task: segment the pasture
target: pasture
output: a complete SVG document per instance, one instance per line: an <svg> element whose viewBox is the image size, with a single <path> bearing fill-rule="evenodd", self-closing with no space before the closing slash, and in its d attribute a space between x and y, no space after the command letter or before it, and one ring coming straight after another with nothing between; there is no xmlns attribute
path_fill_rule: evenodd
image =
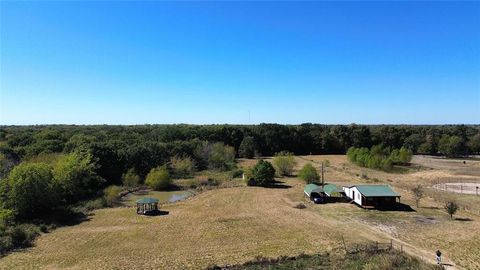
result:
<svg viewBox="0 0 480 270"><path fill-rule="evenodd" d="M342 203L315 205L306 200L303 194L303 182L295 177L278 178L283 184L277 188L266 188L241 186L208 190L182 201L163 204L161 208L167 215L153 217L139 216L130 205L136 197L128 198L123 207L95 210L88 220L78 225L60 228L37 239L35 247L11 253L0 260L0 269L57 269L61 268L90 269L201 269L211 265L240 264L259 256L269 257L294 256L303 253L329 252L335 254L343 252L342 236L348 245L370 241L386 242L391 240L403 246L404 251L432 263L435 250L440 248L445 256L444 260L453 268L480 269L480 223L479 208L480 196L444 192L433 189L432 185L446 179L463 177L478 181L479 161L469 161L465 167L462 161L454 167L437 167L434 158L414 158L414 166L396 173L388 173L359 167L349 163L343 156L297 156L297 170L307 162L311 162L318 168L323 160L329 160L330 165L325 168L326 181L337 185L361 183L387 183L402 195L402 203L415 206L410 189L417 184L425 185L428 196L421 201L420 208L409 212L364 210L352 204ZM455 216L457 220L451 220L442 207L445 199L455 199L463 207ZM249 160L239 160L239 166L246 166L255 161ZM154 196L167 200L171 194L154 194ZM293 208L300 202L308 206L304 209Z"/></svg>

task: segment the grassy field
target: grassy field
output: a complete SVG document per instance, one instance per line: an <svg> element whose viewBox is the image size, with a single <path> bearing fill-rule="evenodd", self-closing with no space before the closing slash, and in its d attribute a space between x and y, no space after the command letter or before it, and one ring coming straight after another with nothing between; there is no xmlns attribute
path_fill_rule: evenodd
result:
<svg viewBox="0 0 480 270"><path fill-rule="evenodd" d="M479 198L457 194L450 194L428 189L429 197L422 200L420 208L410 212L364 210L352 204L342 203L322 205L314 205L303 197L303 183L294 177L279 179L284 182L283 188L236 187L208 190L180 202L162 205L162 210L168 211L168 215L152 217L138 216L132 207L95 210L89 220L78 225L60 228L38 238L35 247L8 255L0 260L0 269L57 269L62 268L85 269L200 269L211 265L240 264L259 256L269 257L294 256L303 253L329 252L340 255L343 251L342 236L348 245L370 241L388 242L392 238L397 246L402 245L405 251L429 262L433 262L435 249L440 248L445 255L445 260L457 268L480 269L480 218L475 210ZM437 180L428 174L445 176L456 175L462 177L461 170L445 168L431 168L418 162L418 168L401 173L385 173L357 167L348 163L344 156L297 156L298 168L307 162L313 162L317 167L322 160L329 160L331 165L326 168L326 181L337 184L372 183L388 183L401 194L403 203L414 205L409 188L418 183L428 186ZM456 216L459 220L450 220L442 207L445 196L460 201L463 207ZM240 160L240 167L255 162L250 160ZM293 208L299 203L303 203L308 207L304 209ZM151 194L165 199L172 194ZM469 166L467 175L471 176L476 172ZM130 202L136 198L131 196Z"/></svg>

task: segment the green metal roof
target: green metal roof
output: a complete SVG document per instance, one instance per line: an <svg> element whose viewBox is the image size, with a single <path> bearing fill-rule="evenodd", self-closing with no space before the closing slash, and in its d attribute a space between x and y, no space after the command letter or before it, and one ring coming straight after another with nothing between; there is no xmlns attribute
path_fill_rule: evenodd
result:
<svg viewBox="0 0 480 270"><path fill-rule="evenodd" d="M330 196L333 192L338 192L337 187L336 185L330 184L326 184L325 186L324 184L323 190L326 194Z"/></svg>
<svg viewBox="0 0 480 270"><path fill-rule="evenodd" d="M355 185L359 191L360 193L366 197L400 197L400 195L392 190L389 185Z"/></svg>
<svg viewBox="0 0 480 270"><path fill-rule="evenodd" d="M319 186L315 184L307 184L306 186L305 184L304 192L308 194L308 196L310 196L312 192L320 193L322 192L322 188Z"/></svg>
<svg viewBox="0 0 480 270"><path fill-rule="evenodd" d="M135 202L138 204L146 204L157 203L160 201L157 199L148 197L144 197L144 198L139 199Z"/></svg>

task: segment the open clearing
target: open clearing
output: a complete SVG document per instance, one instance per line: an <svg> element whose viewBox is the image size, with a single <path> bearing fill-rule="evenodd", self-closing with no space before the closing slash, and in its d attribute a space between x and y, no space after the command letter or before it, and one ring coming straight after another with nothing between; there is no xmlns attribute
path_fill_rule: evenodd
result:
<svg viewBox="0 0 480 270"><path fill-rule="evenodd" d="M238 187L209 190L183 201L162 205L161 210L168 211L168 215L153 217L138 216L132 206L98 210L93 213L90 220L74 226L60 228L38 238L35 247L10 254L0 260L0 269L57 269L61 268L82 269L193 269L203 268L211 264L219 265L241 263L252 259L256 256L275 257L283 255L292 256L303 252L312 253L325 251L343 252L342 235L348 245L370 241L388 242L392 239L399 244L403 244L405 251L432 262L436 248L441 249L445 256L444 260L452 264L457 268L480 269L480 218L478 210L480 196L441 192L431 188L427 189L428 197L421 201L421 207L411 212L364 210L352 204L344 203L315 205L305 200L303 193L303 183L295 178L283 178L283 188ZM409 189L418 183L428 187L445 178L456 177L474 177L480 167L474 160L463 175L459 168L435 168L426 164L425 158L413 161L421 168L393 174L358 167L347 162L345 156L297 156L298 168L307 162L312 162L318 167L321 161L328 159L331 165L326 168L326 181L337 184L372 183L388 183L401 194L403 203L414 205ZM457 220L450 220L443 208L443 199L455 199L463 208L456 214ZM301 202L308 206L305 210L292 207ZM240 166L253 162L242 160Z"/></svg>

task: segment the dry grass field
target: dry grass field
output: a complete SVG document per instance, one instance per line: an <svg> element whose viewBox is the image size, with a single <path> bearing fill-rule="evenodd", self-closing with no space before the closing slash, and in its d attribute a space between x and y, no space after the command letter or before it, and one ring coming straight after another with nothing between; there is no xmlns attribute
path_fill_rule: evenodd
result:
<svg viewBox="0 0 480 270"><path fill-rule="evenodd" d="M342 235L348 245L370 241L386 242L392 239L398 244L402 244L406 252L433 262L435 249L439 248L446 256L445 260L454 266L449 268L480 269L480 217L477 211L480 199L474 195L450 194L427 188L428 197L422 200L420 208L410 212L364 210L352 204L344 203L314 205L303 197L303 182L293 177L281 179L284 183L282 188L237 187L209 190L183 201L162 205L162 210L168 211L168 215L152 217L138 216L132 207L95 210L89 220L78 225L60 228L37 239L35 247L10 254L0 260L0 269L200 269L212 264L232 264L245 262L259 255L269 257L326 251L343 253ZM475 160L464 175L458 168L440 168L428 165L425 159L413 159L419 166L414 169L406 169L399 173L386 173L358 167L347 162L345 156L297 156L298 168L309 161L318 167L322 160L329 160L330 164L326 169L326 180L337 185L360 183L388 183L401 194L403 204L415 205L408 189L417 184L428 186L447 177L477 177L475 168L480 169ZM457 214L457 220L450 220L443 208L444 199L456 199L463 207ZM240 166L255 163L250 160L240 160ZM308 206L304 209L293 208L301 202Z"/></svg>

